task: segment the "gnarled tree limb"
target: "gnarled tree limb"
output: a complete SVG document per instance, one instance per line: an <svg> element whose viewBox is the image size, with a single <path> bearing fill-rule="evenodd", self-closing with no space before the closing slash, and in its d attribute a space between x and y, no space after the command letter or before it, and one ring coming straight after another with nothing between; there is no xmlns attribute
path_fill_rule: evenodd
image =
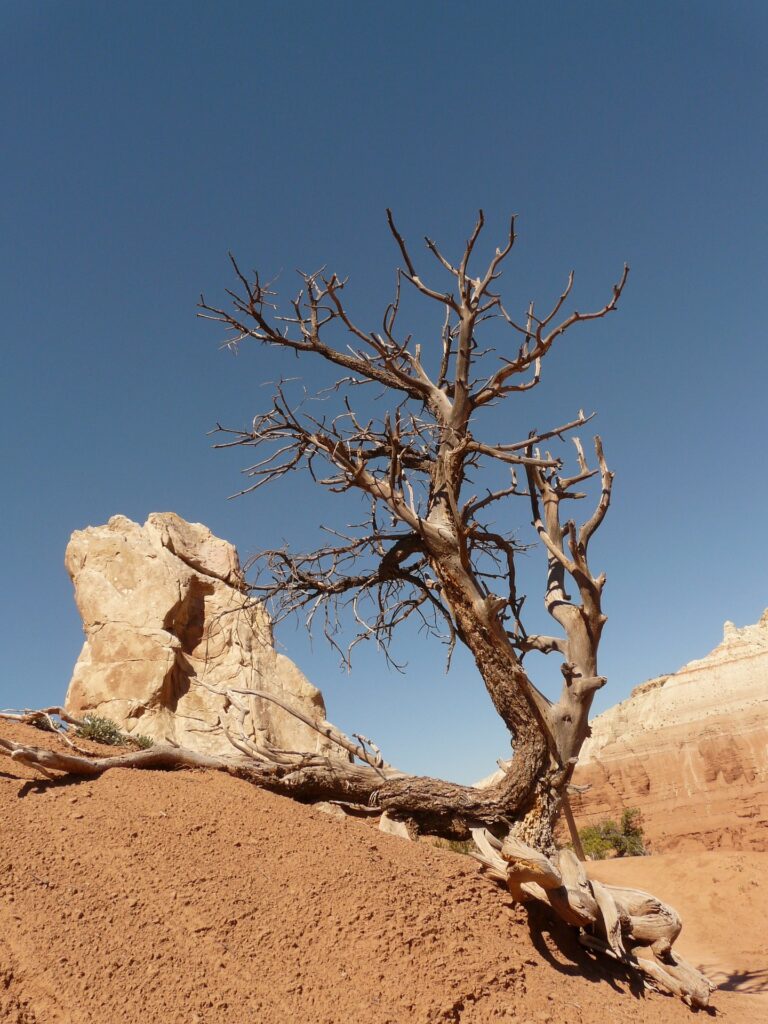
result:
<svg viewBox="0 0 768 1024"><path fill-rule="evenodd" d="M548 857L511 836L502 843L482 830L474 830L473 836L479 852L473 855L491 879L507 886L514 898L521 902L535 900L545 903L563 922L580 929L580 941L589 948L611 956L645 976L654 986L677 995L694 1008L706 1008L714 986L707 977L675 953L672 947L681 930L681 920L673 908L644 891L600 884L589 879L584 868L571 851L562 849L555 857Z"/></svg>

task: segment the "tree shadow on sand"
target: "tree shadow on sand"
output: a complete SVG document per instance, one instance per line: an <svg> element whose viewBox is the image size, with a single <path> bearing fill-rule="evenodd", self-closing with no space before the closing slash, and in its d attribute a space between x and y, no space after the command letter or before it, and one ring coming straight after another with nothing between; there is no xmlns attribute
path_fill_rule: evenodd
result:
<svg viewBox="0 0 768 1024"><path fill-rule="evenodd" d="M607 983L616 991L628 990L637 998L642 998L645 993L640 977L619 963L596 957L579 943L576 931L548 914L547 909L534 903L525 903L525 908L530 936L533 944L539 954L559 973L572 977L579 976L595 983Z"/></svg>
<svg viewBox="0 0 768 1024"><path fill-rule="evenodd" d="M94 780L88 777L65 776L49 779L24 779L19 776L9 776L9 778L15 778L22 782L16 797L22 800L30 794L41 794L52 790L81 785Z"/></svg>
<svg viewBox="0 0 768 1024"><path fill-rule="evenodd" d="M526 903L525 908L531 941L538 952L553 969L566 976L580 976L591 982L609 984L615 991L623 993L629 991L634 998L643 999L649 989L639 973L616 961L594 955L579 943L576 930L549 916L546 908L535 903ZM717 1016L717 1007L710 1007L696 1011L711 1017ZM753 975L767 972L749 972ZM763 991L756 988L749 991ZM748 991L742 987L738 991Z"/></svg>
<svg viewBox="0 0 768 1024"><path fill-rule="evenodd" d="M761 994L768 993L768 968L753 970L737 970L725 971L715 966L700 965L698 969L709 976L716 985L718 990L736 992L744 994Z"/></svg>

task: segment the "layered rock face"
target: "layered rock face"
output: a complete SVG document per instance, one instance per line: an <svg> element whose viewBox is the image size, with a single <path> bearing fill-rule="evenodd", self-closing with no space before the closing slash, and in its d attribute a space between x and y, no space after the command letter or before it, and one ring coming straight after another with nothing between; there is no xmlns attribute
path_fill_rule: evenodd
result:
<svg viewBox="0 0 768 1024"><path fill-rule="evenodd" d="M768 851L768 610L757 624L740 629L727 621L722 643L704 658L689 663L673 675L650 680L633 691L629 699L597 717L592 724L592 735L583 748L573 782L592 787L585 795L571 799L579 828L607 818L617 819L625 807L640 807L644 830L654 851L720 847Z"/></svg>
<svg viewBox="0 0 768 1024"><path fill-rule="evenodd" d="M236 550L200 524L190 524L173 513L151 514L143 527L122 516L115 516L105 525L74 532L66 551L65 564L73 583L86 638L67 692L66 708L75 715L91 712L110 718L128 733L134 732L210 754L233 754L221 724L232 725L232 711L218 690L236 686L272 691L318 721L326 716L322 695L289 659L275 651L269 618L262 606L248 597ZM245 729L258 742L301 751L325 750L329 745L324 738L270 702L250 697Z"/></svg>

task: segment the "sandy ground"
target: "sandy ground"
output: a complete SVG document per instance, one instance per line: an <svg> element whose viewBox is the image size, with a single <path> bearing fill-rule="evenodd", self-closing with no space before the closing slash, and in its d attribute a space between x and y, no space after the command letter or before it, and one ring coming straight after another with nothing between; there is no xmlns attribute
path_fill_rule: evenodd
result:
<svg viewBox="0 0 768 1024"><path fill-rule="evenodd" d="M666 1024L691 1020L690 1010L671 997L643 991L621 970L594 961L574 942L571 932L515 905L503 891L483 878L469 858L381 834L360 820L341 820L266 793L222 773L112 771L95 781L49 783L8 759L0 759L0 1021L15 1024L279 1024L296 1019L305 1024L407 1024L507 1022L521 1024ZM702 913L702 924L689 923L689 952L730 972L747 970L745 985L760 987L755 951L765 944L765 914L752 915L753 889L737 900L738 885L752 885L755 855L745 856L717 891L707 888L718 869L711 853L699 862L672 857L603 865L599 869L660 872L653 889L687 911L674 889L678 876L693 913ZM758 998L729 990L713 1016L730 1024L761 1020L745 1015L744 1001ZM41 746L49 738L34 729L0 725L3 733ZM705 908L712 911L698 946Z"/></svg>
<svg viewBox="0 0 768 1024"><path fill-rule="evenodd" d="M650 891L676 908L683 919L683 930L675 946L684 957L707 974L719 986L712 1003L723 1011L729 1021L750 1024L768 1021L768 853L738 852L729 850L659 855L598 862L589 865L590 876L610 884L627 885Z"/></svg>

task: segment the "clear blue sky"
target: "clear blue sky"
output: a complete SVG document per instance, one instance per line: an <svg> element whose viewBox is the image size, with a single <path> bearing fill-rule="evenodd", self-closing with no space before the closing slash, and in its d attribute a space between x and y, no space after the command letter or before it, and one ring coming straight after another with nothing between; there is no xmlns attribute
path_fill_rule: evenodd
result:
<svg viewBox="0 0 768 1024"><path fill-rule="evenodd" d="M611 677L598 706L615 703L637 682L703 654L719 640L722 621L754 622L768 601L765 539L767 342L764 315L768 219L765 43L768 9L763 3L388 3L10 2L0 5L2 335L2 537L4 653L0 705L19 707L61 701L83 637L62 559L69 533L120 512L142 522L150 511L172 509L235 542L244 555L287 538L302 543L317 506L308 480L229 503L243 459L210 450L206 433L218 418L239 426L270 397L259 383L284 369L273 356L251 350L236 358L218 348L220 334L194 317L198 293L217 299L230 282L226 250L270 274L321 265L350 274L355 308L374 325L388 296L397 255L385 229L384 208L392 205L404 232L415 240L428 233L452 249L465 235L480 204L489 216L488 243L516 211L520 238L504 284L513 304L555 295L573 266L578 308L604 301L624 259L633 269L620 313L595 329L583 328L554 356L534 404L509 410L509 433L524 437L533 415L539 424L594 409L616 479L614 506L595 546L594 560L608 572L602 670ZM349 677L319 641L311 649L302 632L282 630L286 650L324 691L332 720L377 738L388 758L405 768L467 780L487 772L507 749L504 732L468 659L443 676L440 649L404 637L405 676L390 674L373 650L362 652Z"/></svg>

